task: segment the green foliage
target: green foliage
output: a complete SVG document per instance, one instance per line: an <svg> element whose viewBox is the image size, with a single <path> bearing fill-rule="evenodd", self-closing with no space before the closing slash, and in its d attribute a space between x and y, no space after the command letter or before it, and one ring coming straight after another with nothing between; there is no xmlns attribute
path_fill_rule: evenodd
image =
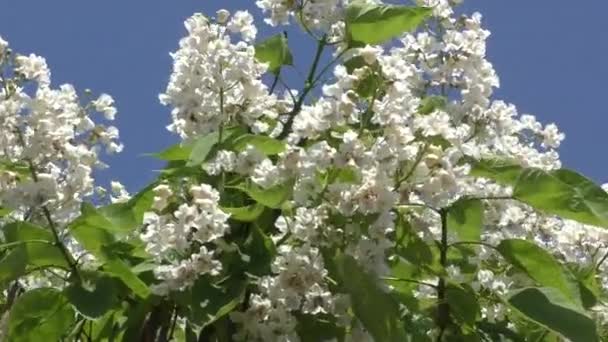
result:
<svg viewBox="0 0 608 342"><path fill-rule="evenodd" d="M287 182L285 183L279 184L266 189L252 183L244 183L233 188L235 188L247 194L254 201L267 207L276 209L281 207L281 206L289 197L291 195L293 183L291 182Z"/></svg>
<svg viewBox="0 0 608 342"><path fill-rule="evenodd" d="M405 341L407 337L405 332L405 328L400 318L399 307L397 302L387 293L379 287L378 282L361 267L352 257L345 255L337 255L334 261L340 276L340 284L351 297L354 313L373 337L378 341L385 341L390 342Z"/></svg>
<svg viewBox="0 0 608 342"><path fill-rule="evenodd" d="M453 316L465 327L469 330L473 329L480 314L480 306L477 300L475 291L469 286L464 285L448 284L446 288L446 300L449 305L450 310Z"/></svg>
<svg viewBox="0 0 608 342"><path fill-rule="evenodd" d="M570 299L565 296L557 289L544 287L536 288L532 287L519 290L509 295L508 302L512 307L529 319L555 332L560 334L574 342L590 342L599 341L599 337L597 333L597 329L593 320L579 308L573 305Z"/></svg>
<svg viewBox="0 0 608 342"><path fill-rule="evenodd" d="M447 98L442 96L428 96L423 99L419 108L418 112L423 115L427 115L432 113L437 110L444 109L447 104Z"/></svg>
<svg viewBox="0 0 608 342"><path fill-rule="evenodd" d="M113 279L107 276L100 274L94 274L91 279L87 279L86 283L74 283L67 287L64 291L65 296L79 313L89 318L96 319L101 317L108 313L117 303L117 298L118 290L117 285Z"/></svg>
<svg viewBox="0 0 608 342"><path fill-rule="evenodd" d="M347 35L352 45L371 44L380 44L398 36L405 32L413 30L431 15L432 10L429 8L376 4L354 1L348 6L346 14L346 25Z"/></svg>
<svg viewBox="0 0 608 342"><path fill-rule="evenodd" d="M447 213L447 224L450 230L455 233L463 241L479 241L483 224L483 205L481 201L477 199L472 199L462 198L449 207Z"/></svg>
<svg viewBox="0 0 608 342"><path fill-rule="evenodd" d="M74 313L65 296L59 290L48 288L40 288L27 292L18 298L10 312L8 326L8 340L17 342L46 341L60 341L62 336L66 335L74 321Z"/></svg>
<svg viewBox="0 0 608 342"><path fill-rule="evenodd" d="M277 76L282 66L287 65L293 65L293 58L288 45L286 34L277 34L255 45L255 56L260 62L268 64L268 70Z"/></svg>
<svg viewBox="0 0 608 342"><path fill-rule="evenodd" d="M275 155L285 151L286 147L285 143L283 142L266 136L249 134L244 135L240 136L234 140L234 149L239 152L240 152L246 149L248 145L255 147L259 151L267 155Z"/></svg>
<svg viewBox="0 0 608 342"><path fill-rule="evenodd" d="M472 174L476 176L490 178L502 184L514 186L513 197L543 212L574 220L586 224L608 228L608 194L602 189L587 178L571 170L563 169L548 172L543 170L532 168L523 168L507 161L484 161L474 163Z"/></svg>
<svg viewBox="0 0 608 342"><path fill-rule="evenodd" d="M135 274L125 262L117 259L113 259L115 260L110 260L103 265L103 272L108 275L119 279L138 296L142 298L146 298L151 294L150 290L146 284Z"/></svg>
<svg viewBox="0 0 608 342"><path fill-rule="evenodd" d="M581 295L577 281L572 273L562 265L549 253L532 242L514 239L515 240L503 240L496 248L506 260L524 272L541 286L554 288L558 291L575 306L581 306Z"/></svg>
<svg viewBox="0 0 608 342"><path fill-rule="evenodd" d="M256 220L264 211L264 206L259 204L255 204L247 206L235 208L225 207L222 208L223 211L230 214L230 218L234 220L245 222L252 222Z"/></svg>

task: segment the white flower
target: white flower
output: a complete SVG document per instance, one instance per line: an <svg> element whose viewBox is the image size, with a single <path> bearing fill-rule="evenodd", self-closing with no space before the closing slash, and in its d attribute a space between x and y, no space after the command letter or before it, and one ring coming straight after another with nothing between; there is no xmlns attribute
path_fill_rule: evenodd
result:
<svg viewBox="0 0 608 342"><path fill-rule="evenodd" d="M228 20L230 16L230 12L228 10L224 9L221 9L216 12L216 18L217 22L221 24L225 24Z"/></svg>
<svg viewBox="0 0 608 342"><path fill-rule="evenodd" d="M31 80L35 80L42 85L46 85L50 84L50 71L44 58L31 53L29 56L25 56L21 55L17 56L15 60L17 64L17 68L14 70L21 74L27 79Z"/></svg>
<svg viewBox="0 0 608 342"><path fill-rule="evenodd" d="M106 94L101 94L98 99L92 102L92 104L96 110L102 113L107 120L114 120L115 116L117 112L116 108L114 106L114 99L110 95Z"/></svg>
<svg viewBox="0 0 608 342"><path fill-rule="evenodd" d="M111 181L111 187L112 193L111 202L114 203L122 203L128 201L131 197L130 195L124 186L124 185L117 181Z"/></svg>

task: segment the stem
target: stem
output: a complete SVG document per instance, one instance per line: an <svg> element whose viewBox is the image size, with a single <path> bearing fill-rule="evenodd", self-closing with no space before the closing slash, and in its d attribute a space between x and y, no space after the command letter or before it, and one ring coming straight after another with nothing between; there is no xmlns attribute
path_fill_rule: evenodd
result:
<svg viewBox="0 0 608 342"><path fill-rule="evenodd" d="M437 342L441 342L446 329L449 323L449 305L446 300L446 280L444 277L440 277L437 287L438 306L437 307L437 322L439 329L439 334L436 340ZM439 248L440 250L440 264L444 269L447 265L447 253L449 246L447 240L448 231L447 222L447 211L443 208L440 212L441 216L441 239Z"/></svg>
<svg viewBox="0 0 608 342"><path fill-rule="evenodd" d="M608 260L608 250L597 264L595 268L598 272L599 271L601 266L606 260L607 258Z"/></svg>
<svg viewBox="0 0 608 342"><path fill-rule="evenodd" d="M422 149L419 152L414 163L410 169L405 176L398 180L396 183L394 190L398 190L398 189L403 182L408 180L414 173L416 169L420 163L429 146L429 143L426 143Z"/></svg>
<svg viewBox="0 0 608 342"><path fill-rule="evenodd" d="M17 241L0 245L0 249L3 249L21 245L31 243L35 243L48 244L52 245L54 244L46 240L24 240L22 241Z"/></svg>
<svg viewBox="0 0 608 342"><path fill-rule="evenodd" d="M391 277L381 277L381 279L389 281L396 281L412 283L425 286L431 287L437 289L437 285L432 284L412 279L399 278Z"/></svg>
<svg viewBox="0 0 608 342"><path fill-rule="evenodd" d="M449 247L454 247L460 245L475 245L482 246L496 250L496 247L487 243L486 243L479 241L457 241L459 242L454 242L449 245Z"/></svg>
<svg viewBox="0 0 608 342"><path fill-rule="evenodd" d="M54 238L55 244L63 255L72 272L77 278L80 282L81 277L73 258L70 253L62 242L58 232L58 230L52 218L51 213L47 206L43 204L41 207L45 218L50 228ZM31 159L27 158L24 158L28 165L32 178L36 182L38 182L38 176L34 165ZM17 128L16 131L18 135L19 141L23 148L26 147L22 132Z"/></svg>
<svg viewBox="0 0 608 342"><path fill-rule="evenodd" d="M283 139L288 135L294 120L295 116L299 113L307 95L314 88L315 84L315 74L317 69L324 49L327 44L327 36L325 35L318 41L317 48L313 62L313 63L306 79L304 88L302 92L289 115L288 121L286 122L282 132L281 133L278 138L279 140Z"/></svg>
<svg viewBox="0 0 608 342"><path fill-rule="evenodd" d="M279 81L279 79L281 70L280 68L274 78L273 82L269 91L269 92L271 95L274 91Z"/></svg>
<svg viewBox="0 0 608 342"><path fill-rule="evenodd" d="M171 327L169 333L169 337L168 335L167 341L172 341L176 326L178 317L178 310L177 305L174 309L174 315L172 320Z"/></svg>
<svg viewBox="0 0 608 342"><path fill-rule="evenodd" d="M348 50L349 49L344 49L346 50L341 51L336 57L321 69L321 70L313 81L313 83L317 83L325 72L327 72L329 68L343 56ZM326 41L326 45L330 45L327 43Z"/></svg>
<svg viewBox="0 0 608 342"><path fill-rule="evenodd" d="M218 139L218 146L222 147L221 146L223 141L224 125L224 91L223 87L221 88L220 89L220 113L221 121L219 126ZM225 180L225 173L223 169L221 171L221 179L219 183L218 190L220 194L222 194L224 190Z"/></svg>

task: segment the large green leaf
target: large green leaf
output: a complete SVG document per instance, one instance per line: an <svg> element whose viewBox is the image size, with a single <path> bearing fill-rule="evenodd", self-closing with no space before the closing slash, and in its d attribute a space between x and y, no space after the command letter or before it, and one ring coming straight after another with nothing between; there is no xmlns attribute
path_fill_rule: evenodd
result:
<svg viewBox="0 0 608 342"><path fill-rule="evenodd" d="M0 284L3 288L11 282L26 274L27 264L28 261L27 256L27 252L25 248L14 248L5 255L0 262Z"/></svg>
<svg viewBox="0 0 608 342"><path fill-rule="evenodd" d="M184 161L189 159L193 147L192 144L187 144L180 143L173 145L166 149L160 152L152 154L156 158L167 161Z"/></svg>
<svg viewBox="0 0 608 342"><path fill-rule="evenodd" d="M267 189L264 189L252 183L244 183L233 188L235 188L243 192L258 203L270 208L276 209L281 207L282 204L290 197L293 190L293 182L289 181L284 183L276 185Z"/></svg>
<svg viewBox="0 0 608 342"><path fill-rule="evenodd" d="M263 212L265 208L263 205L258 204L248 205L250 206L232 208L230 207L222 207L221 210L231 215L230 218L237 221L246 222L252 222L256 220Z"/></svg>
<svg viewBox="0 0 608 342"><path fill-rule="evenodd" d="M216 145L219 141L219 132L211 132L199 138L194 144L192 149L186 166L194 166L202 164L207 158L212 150Z"/></svg>
<svg viewBox="0 0 608 342"><path fill-rule="evenodd" d="M103 269L104 273L119 279L138 296L144 298L148 297L151 293L148 287L130 268L124 261L116 259L110 260L104 264Z"/></svg>
<svg viewBox="0 0 608 342"><path fill-rule="evenodd" d="M608 228L608 193L587 178L573 171L565 169L546 171L534 168L525 168L507 161L482 161L473 163L472 175L489 178L494 180L501 184L513 186L513 197L531 206L540 211L580 222L586 224Z"/></svg>
<svg viewBox="0 0 608 342"><path fill-rule="evenodd" d="M446 288L446 300L449 305L451 314L457 318L462 323L471 328L473 327L480 313L480 307L474 290L468 286L463 286L449 283Z"/></svg>
<svg viewBox="0 0 608 342"><path fill-rule="evenodd" d="M69 329L74 321L74 313L67 300L59 290L48 288L38 288L27 292L20 296L16 301L10 312L8 326L8 341L20 342L43 341L60 341L61 337L69 333Z"/></svg>
<svg viewBox="0 0 608 342"><path fill-rule="evenodd" d="M360 266L355 259L347 255L339 255L334 259L340 278L340 284L350 296L354 312L357 317L376 341L393 342L399 342L407 340L403 323L400 318L399 306L392 296L379 287L375 279Z"/></svg>
<svg viewBox="0 0 608 342"><path fill-rule="evenodd" d="M86 285L79 283L72 284L65 289L64 293L66 297L78 312L87 317L94 319L98 318L104 315L114 307L117 301L117 292L115 280L106 276L98 276L91 282Z"/></svg>
<svg viewBox="0 0 608 342"><path fill-rule="evenodd" d="M154 195L153 190L157 183L152 183L130 199L130 200L124 203L116 203L103 207L97 208L92 205L84 202L81 209L81 215L68 226L72 235L88 252L102 259L107 257L104 247L114 244L142 224L144 212L148 211L152 204Z"/></svg>
<svg viewBox="0 0 608 342"><path fill-rule="evenodd" d="M352 42L362 44L379 44L396 37L404 33L415 29L426 19L432 14L432 9L428 8L393 5L373 4L360 1L354 1L348 7L346 13L346 25L347 35Z"/></svg>
<svg viewBox="0 0 608 342"><path fill-rule="evenodd" d="M594 342L599 341L599 339L595 322L580 309L572 305L570 299L566 297L557 289L544 287L536 288L532 287L518 290L509 295L508 301L510 305L526 317L540 325L560 334L573 342Z"/></svg>
<svg viewBox="0 0 608 342"><path fill-rule="evenodd" d="M194 284L191 289L179 295L181 300L190 311L190 322L202 326L210 325L232 312L243 300L246 286L246 282L236 277L230 279L226 282L225 287L213 285L209 279L205 277L200 277Z"/></svg>
<svg viewBox="0 0 608 342"><path fill-rule="evenodd" d="M571 303L579 307L582 305L580 291L576 278L568 269L560 264L551 254L535 244L529 241L513 239L503 240L496 248L507 261L523 271L531 278L543 287L551 287L561 292L564 297L569 299Z"/></svg>
<svg viewBox="0 0 608 342"><path fill-rule="evenodd" d="M299 314L297 317L297 325L296 329L301 342L335 341L344 341L345 329L337 324L334 317L330 315L324 315L320 314L316 315L304 314Z"/></svg>
<svg viewBox="0 0 608 342"><path fill-rule="evenodd" d="M261 135L245 134L235 139L234 144L234 149L239 152L245 150L249 144L254 147L258 150L266 155L275 155L280 153L284 151L286 147L285 143L270 137Z"/></svg>
<svg viewBox="0 0 608 342"><path fill-rule="evenodd" d="M278 34L271 37L266 40L255 45L255 56L258 61L268 64L268 70L274 74L278 74L282 65L293 65L293 58L288 46L287 38L285 34Z"/></svg>
<svg viewBox="0 0 608 342"><path fill-rule="evenodd" d="M24 242L13 249L7 260L12 263L13 262L20 264L24 261L27 269L50 267L56 267L68 270L69 266L62 251L54 244L54 237L50 230L27 222L12 222L3 227L3 232L7 243L13 243ZM16 254L21 257L15 258ZM14 275L19 274L16 271ZM18 266L17 270L21 269Z"/></svg>
<svg viewBox="0 0 608 342"><path fill-rule="evenodd" d="M466 241L479 241L483 224L483 205L481 201L476 199L461 198L449 207L447 213L447 225L450 231L456 233L461 240Z"/></svg>

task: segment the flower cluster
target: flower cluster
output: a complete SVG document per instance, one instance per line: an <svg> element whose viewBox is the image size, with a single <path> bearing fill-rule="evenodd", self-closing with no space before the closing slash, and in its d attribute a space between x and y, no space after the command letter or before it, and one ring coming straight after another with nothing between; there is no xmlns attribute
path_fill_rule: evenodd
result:
<svg viewBox="0 0 608 342"><path fill-rule="evenodd" d="M445 208L463 197L490 198L510 197L512 189L470 175L469 159L500 158L511 160L525 167L534 167L549 171L562 167L557 150L564 136L553 123L543 127L532 115L520 115L515 106L492 98L493 90L500 85L495 71L486 57L486 41L490 33L482 27L480 13L456 18L453 8L457 1L419 1L433 9L433 30L403 35L398 45L390 47L368 46L351 50L344 64L334 67L334 82L323 85L321 97L296 112L286 140L286 149L275 158L268 158L251 146L243 152L221 150L203 166L208 175L237 174L266 189L291 180L294 184L291 210L278 217L270 238L280 244L268 275L258 280L256 293L250 297L247 311L231 313L232 320L242 326L236 337L251 340L298 340L293 334L297 314L329 315L345 326L352 324L347 318L348 297L333 288L321 251L338 247L355 259L369 272L379 277L391 276L393 262L398 259L395 237L404 220L410 221L413 234L430 244L442 237L441 216L432 208ZM495 245L507 238L530 239L567 262L592 265L606 248L596 228L540 214L518 201L484 201L485 218L482 242ZM261 0L256 4L271 16L267 21L272 25L285 24L295 15L309 28L327 30L331 25L343 26L343 11L347 3L339 1L283 1ZM476 255L459 264L445 264L450 280L461 283L466 277L462 267L475 269L473 287L501 295L527 283L523 278L493 273L494 266L508 267L493 250L478 246ZM218 129L218 122L234 120L234 114L224 112L219 100L227 97L215 88L210 92L194 95L194 104L211 99L213 105L204 114L214 116L201 123L207 126L188 132L204 133ZM497 300L484 304L482 317L492 322L503 320L508 310ZM418 300L437 299L432 287L423 285L412 292ZM222 73L204 71L198 74L197 81L224 82ZM173 98L192 98L190 87L181 86ZM183 119L174 115L183 106L174 104L173 128L182 125ZM361 91L361 86L373 82L381 84L372 93ZM223 30L223 26L205 22L205 27L215 32ZM212 46L196 53L219 55ZM257 103L268 103L266 91L261 91ZM238 108L238 115L249 115L250 107ZM206 68L215 68L215 63L205 60ZM260 73L248 75L249 80L257 80ZM458 237L451 231L449 241L457 241ZM437 330L429 329L428 336L436 336ZM275 119L282 113L264 115ZM432 276L428 283L438 282ZM231 59L240 55L232 52Z"/></svg>
<svg viewBox="0 0 608 342"><path fill-rule="evenodd" d="M258 0L257 4L273 27L295 19L318 46L301 91L294 91L278 71L294 63L285 34L254 44L257 29L249 12L219 10L213 19L197 13L184 22L187 32L173 56L173 72L160 101L171 109L170 130L183 140L155 156L168 162L154 182L132 197L120 182L112 182L110 192L93 184L92 169L104 166L98 158L102 148L111 153L121 151L117 128L97 123L96 114L112 121L116 114L113 98L105 94L82 103L73 86L52 87L49 69L42 57L15 55L0 37L0 216L3 222L0 281L4 286L0 338L38 340L42 331L57 340L107 339L171 340L179 334L199 340L274 341L374 341L533 340L597 341L608 334L608 232L608 185L601 188L577 173L563 168L557 151L564 137L555 124L542 125L533 115L519 113L515 105L493 98L500 79L486 56L487 31L479 13L457 16L454 8L461 0L416 0L417 7L385 4L375 0ZM95 206L83 202L94 193L107 197L109 205ZM556 310L579 326L563 324L547 313ZM426 17L424 29L411 31L407 21L418 22ZM262 77L272 71L274 83L267 88Z"/></svg>
<svg viewBox="0 0 608 342"><path fill-rule="evenodd" d="M240 11L231 16L225 11L218 11L217 21L213 22L202 14L195 14L184 23L189 34L180 40L180 49L172 55L174 61L173 70L170 81L164 94L160 95L160 99L163 104L172 106L173 123L169 126L169 130L178 134L184 139L217 130L220 126L229 120L237 120L253 127L269 128L264 119L274 119L278 116L273 108L277 101L275 97L268 94L267 88L260 80L261 76L266 70L266 65L255 61L255 48L249 43L255 38L257 30L252 24L253 18L248 12ZM234 34L240 34L243 40L233 43Z"/></svg>
<svg viewBox="0 0 608 342"><path fill-rule="evenodd" d="M155 194L153 208L158 212L148 212L144 214L145 231L141 234L141 238L146 244L146 250L160 265L154 269L155 276L162 282L154 286L153 291L159 294L166 294L171 291L182 290L191 286L198 277L205 274L216 275L220 273L221 263L214 257L215 251L207 248L208 244L216 244L230 230L227 221L229 216L218 207L219 193L209 185L205 184L190 187L191 203L182 203L175 211L164 214L157 214L164 211L173 193L167 185L163 184L154 188Z"/></svg>
<svg viewBox="0 0 608 342"><path fill-rule="evenodd" d="M0 71L2 71L0 97L0 165L0 206L14 211L15 217L23 217L45 222L40 206L45 206L56 223L62 225L74 218L79 212L82 201L93 194L94 186L93 169L106 167L99 158L103 148L109 153L120 152L123 147L118 140L119 133L117 128L100 122L97 116L103 116L107 120L113 120L116 113L113 98L104 93L96 99L91 98L89 93L85 93L86 103L82 103L73 85L65 84L57 88L52 87L50 71L44 58L33 54L28 56L15 54L4 40L0 39Z"/></svg>

